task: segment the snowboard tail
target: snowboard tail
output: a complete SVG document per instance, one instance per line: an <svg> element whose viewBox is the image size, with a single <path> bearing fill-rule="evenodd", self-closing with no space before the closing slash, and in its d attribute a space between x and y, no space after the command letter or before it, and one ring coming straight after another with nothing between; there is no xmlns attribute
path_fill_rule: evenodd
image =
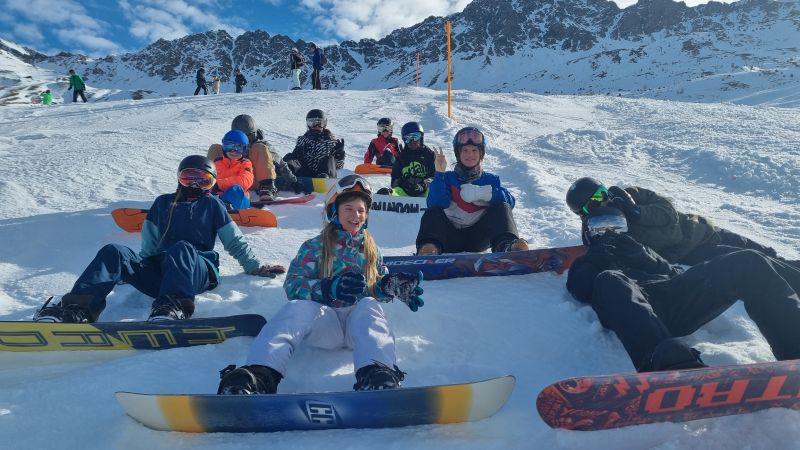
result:
<svg viewBox="0 0 800 450"><path fill-rule="evenodd" d="M800 360L737 365L672 371L581 377L566 379L546 387L537 395L537 409L542 419L553 428L588 431L662 422L679 422L750 413L769 408L786 408L800 410Z"/></svg>
<svg viewBox="0 0 800 450"><path fill-rule="evenodd" d="M247 314L226 317L190 319L176 321L136 322L59 323L7 321L0 322L0 351L21 352L107 350L157 350L219 343L229 338L244 336L256 336L267 321L261 315Z"/></svg>
<svg viewBox="0 0 800 450"><path fill-rule="evenodd" d="M277 227L277 217L271 211L252 208L237 210L230 210L228 213L234 222L243 227ZM131 208L119 208L113 210L111 214L113 219L118 226L125 231L133 233L140 232L148 213L149 209Z"/></svg>
<svg viewBox="0 0 800 450"><path fill-rule="evenodd" d="M388 266L390 273L406 272L411 273L422 271L425 280L436 280L465 277L518 275L552 271L560 274L567 270L574 260L586 253L586 246L568 247L511 252L491 253L462 253L422 256L416 256L384 257L384 263Z"/></svg>
<svg viewBox="0 0 800 450"><path fill-rule="evenodd" d="M397 427L426 424L454 423L478 420L491 416L505 404L513 389L514 377L506 376L473 383L368 391L258 395L154 395L119 392L115 395L126 413L149 428L167 431L202 432L265 432L354 428L376 428Z"/></svg>
<svg viewBox="0 0 800 450"><path fill-rule="evenodd" d="M382 166L377 164L371 163L363 163L356 166L354 170L355 174L366 175L382 175L391 174L392 170L392 166Z"/></svg>

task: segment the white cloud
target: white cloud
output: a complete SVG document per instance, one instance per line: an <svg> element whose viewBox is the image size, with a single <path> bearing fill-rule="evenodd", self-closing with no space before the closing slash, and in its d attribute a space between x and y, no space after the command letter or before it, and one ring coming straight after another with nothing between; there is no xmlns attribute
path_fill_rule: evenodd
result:
<svg viewBox="0 0 800 450"><path fill-rule="evenodd" d="M35 44L39 44L44 42L44 36L41 32L37 26L31 24L23 23L19 23L13 26L13 35L24 40L28 43Z"/></svg>
<svg viewBox="0 0 800 450"><path fill-rule="evenodd" d="M183 0L160 1L156 0L121 0L119 4L124 14L131 23L130 31L132 35L148 43L161 38L166 39L174 39L182 37L194 32L204 32L209 30L224 29L234 36L244 33L242 29L219 18L213 11L219 10L215 4L203 1L195 1L191 3Z"/></svg>
<svg viewBox="0 0 800 450"><path fill-rule="evenodd" d="M625 8L634 4L637 3L637 0L611 0L617 4L619 8ZM691 7L707 3L711 0L672 0L675 1L683 1L686 5ZM714 0L723 3L731 3L738 0Z"/></svg>
<svg viewBox="0 0 800 450"><path fill-rule="evenodd" d="M107 39L95 35L88 30L81 28L76 28L72 29L60 29L55 32L56 36L64 43L68 43L85 48L88 48L100 53L105 53L112 51L118 50L119 46L115 43Z"/></svg>
<svg viewBox="0 0 800 450"><path fill-rule="evenodd" d="M299 6L303 8L313 17L312 21L326 31L334 34L344 39L351 39L356 40L364 38L380 39L397 28L411 26L420 22L430 16L445 16L462 11L473 0L415 0L387 2L382 0L300 0Z"/></svg>

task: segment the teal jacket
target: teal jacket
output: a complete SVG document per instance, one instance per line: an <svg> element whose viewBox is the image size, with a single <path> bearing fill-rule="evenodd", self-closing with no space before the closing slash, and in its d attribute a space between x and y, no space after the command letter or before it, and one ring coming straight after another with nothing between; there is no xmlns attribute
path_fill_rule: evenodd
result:
<svg viewBox="0 0 800 450"><path fill-rule="evenodd" d="M75 74L74 74L70 76L69 81L69 86L74 89L79 91L80 90L84 90L85 88L85 84L83 80L79 75Z"/></svg>

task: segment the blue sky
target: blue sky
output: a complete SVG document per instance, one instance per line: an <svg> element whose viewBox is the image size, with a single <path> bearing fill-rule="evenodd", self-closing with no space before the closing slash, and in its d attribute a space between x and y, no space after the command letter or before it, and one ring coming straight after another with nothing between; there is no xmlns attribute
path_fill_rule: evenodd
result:
<svg viewBox="0 0 800 450"><path fill-rule="evenodd" d="M138 51L160 38L174 39L193 33L223 28L235 37L245 31L260 29L268 32L324 44L337 43L347 39L382 38L397 28L411 26L432 15L443 16L462 11L470 0L240 0L0 0L0 37L48 54L66 51L98 56ZM620 7L630 6L636 0L615 0ZM692 6L708 0L686 0Z"/></svg>

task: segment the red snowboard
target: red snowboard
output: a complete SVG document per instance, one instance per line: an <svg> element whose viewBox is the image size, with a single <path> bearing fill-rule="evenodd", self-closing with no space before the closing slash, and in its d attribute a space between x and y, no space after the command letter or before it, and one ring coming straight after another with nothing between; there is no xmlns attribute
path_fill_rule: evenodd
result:
<svg viewBox="0 0 800 450"><path fill-rule="evenodd" d="M662 422L682 422L728 415L745 414L769 408L800 409L800 360L794 360L744 365L735 365L673 371L594 376L566 379L546 387L537 395L537 408L542 419L553 428L588 431Z"/></svg>

